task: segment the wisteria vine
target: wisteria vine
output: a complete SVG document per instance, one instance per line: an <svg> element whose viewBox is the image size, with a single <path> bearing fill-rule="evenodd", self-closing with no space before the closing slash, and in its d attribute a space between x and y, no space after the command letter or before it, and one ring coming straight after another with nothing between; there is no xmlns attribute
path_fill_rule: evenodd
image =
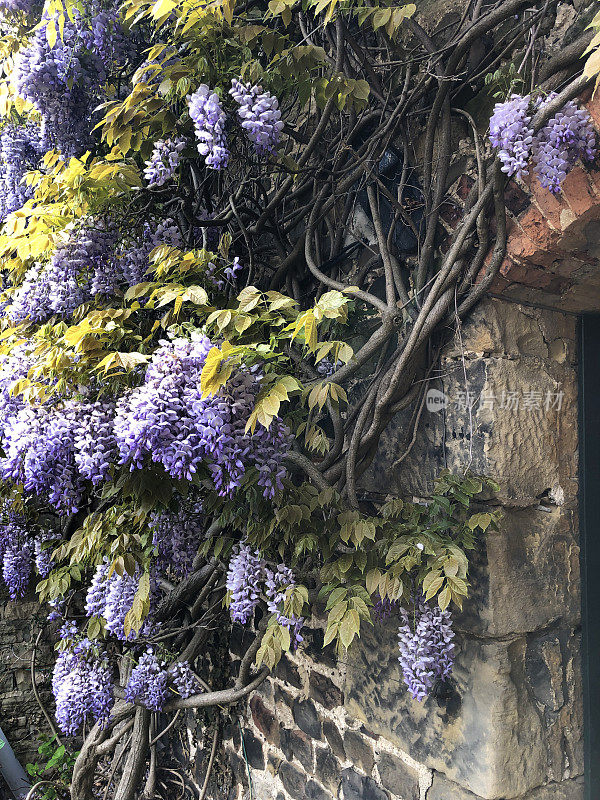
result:
<svg viewBox="0 0 600 800"><path fill-rule="evenodd" d="M52 683L58 727L67 737L85 735L70 789L72 800L88 800L98 779L106 796L132 800L139 788L127 776L146 775L145 796L158 796L157 714L237 702L258 686L285 651L300 647L312 612L327 615L325 638L343 654L368 619L400 614L399 665L409 695L422 702L439 680L450 680L455 649L450 608L468 594L468 551L497 518L482 509L484 480L443 474L428 503L388 500L367 491L361 479L377 457L379 440L394 415L421 400L434 364L431 336L444 336L486 294L505 257L507 230L503 199L506 178L524 179L531 168L541 184L556 194L579 159L591 164L598 150L592 121L578 99L586 81L547 82L524 96L505 91L490 120L488 149L470 113L462 109L465 91L478 100L488 74L507 58L505 42L494 33L508 21L525 44L520 60L529 79L546 56L537 39L537 4L513 0L466 9L463 18L430 35L409 6L399 18L389 4L360 7L360 19L343 4L273 4L263 20L251 4L166 4L168 13L146 0L103 0L61 7L27 0L0 0L7 76L0 136L0 250L2 269L0 361L0 555L3 584L14 601L36 590L49 606L59 648ZM226 688L210 691L211 648L222 647L230 623L245 626L253 640ZM477 177L447 238L440 233L449 177L462 169L462 158ZM472 45L489 39L491 45L471 72ZM111 773L103 763L117 748L124 758ZM461 125L461 153L453 152L453 124ZM406 432L409 453L417 429Z"/></svg>

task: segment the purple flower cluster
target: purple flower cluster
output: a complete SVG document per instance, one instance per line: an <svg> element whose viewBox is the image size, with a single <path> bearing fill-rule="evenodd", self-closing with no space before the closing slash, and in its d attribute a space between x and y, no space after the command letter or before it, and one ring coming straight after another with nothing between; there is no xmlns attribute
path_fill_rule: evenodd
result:
<svg viewBox="0 0 600 800"><path fill-rule="evenodd" d="M37 167L40 156L40 132L38 127L31 123L24 125L17 125L9 122L2 130L0 134L0 221L4 220L8 214L22 207L25 202L33 196L33 190L23 182L26 172Z"/></svg>
<svg viewBox="0 0 600 800"><path fill-rule="evenodd" d="M61 730L68 735L75 735L84 723L91 719L104 725L108 721L114 702L112 672L105 652L96 648L88 639L64 641L66 646L59 654L53 671L52 688L56 704L56 719ZM66 640L75 635L75 631L70 629L62 631Z"/></svg>
<svg viewBox="0 0 600 800"><path fill-rule="evenodd" d="M185 148L186 143L184 138L178 137L174 139L160 140L156 142L150 158L146 163L144 171L144 176L148 183L148 187L158 187L162 186L172 178L179 165L180 161L181 153Z"/></svg>
<svg viewBox="0 0 600 800"><path fill-rule="evenodd" d="M268 92L263 92L261 86L247 84L233 78L230 94L238 105L238 116L242 127L246 132L259 155L272 153L276 150L284 124L281 120L281 115L277 98Z"/></svg>
<svg viewBox="0 0 600 800"><path fill-rule="evenodd" d="M242 542L236 548L230 560L227 576L226 586L229 594L229 608L232 621L244 624L251 619L264 591L269 612L275 615L278 623L290 630L291 642L294 649L304 640L300 634L305 619L293 616L289 617L284 614L284 606L288 590L296 584L292 570L282 563L271 569L262 558L258 550L254 550L246 543Z"/></svg>
<svg viewBox="0 0 600 800"><path fill-rule="evenodd" d="M531 117L529 109L531 99L529 95L523 97L513 94L509 100L495 105L493 114L490 120L490 140L493 146L498 149L498 156L503 165L502 170L509 175L516 175L519 179L528 174L527 166L531 153L531 148L533 140L533 131L531 127Z"/></svg>
<svg viewBox="0 0 600 800"><path fill-rule="evenodd" d="M54 567L54 562L52 559L51 554L54 547L54 543L57 537L53 533L48 533L36 537L34 541L34 559L37 572L41 578L46 578Z"/></svg>
<svg viewBox="0 0 600 800"><path fill-rule="evenodd" d="M534 139L532 150L533 154L534 170L542 186L557 194L564 179L574 166L578 159L592 161L596 154L596 136L588 111L581 109L572 101L568 101L548 122L539 132ZM547 98L546 103L553 99L553 94Z"/></svg>
<svg viewBox="0 0 600 800"><path fill-rule="evenodd" d="M221 106L218 95L205 84L201 84L194 94L188 96L189 113L195 127L198 152L205 157L205 162L208 167L217 170L227 167L229 152L227 148L225 132L226 116Z"/></svg>
<svg viewBox="0 0 600 800"><path fill-rule="evenodd" d="M67 318L82 304L89 301L96 295L112 296L123 280L115 256L115 251L118 233L112 222L94 217L70 233L66 241L58 246L47 266L43 269L37 263L25 274L22 284L15 292L6 313L14 322L21 322L27 319L39 322L43 322L55 314Z"/></svg>
<svg viewBox="0 0 600 800"><path fill-rule="evenodd" d="M391 600L388 598L383 598L379 597L374 604L372 611L373 618L378 622L382 622L393 614L397 614L399 609L399 604L398 600Z"/></svg>
<svg viewBox="0 0 600 800"><path fill-rule="evenodd" d="M114 429L120 452L120 463L129 465L131 470L143 468L148 459L161 464L173 478L191 480L201 464L207 465L217 492L223 496L231 496L240 485L248 464L255 466L259 474L258 482L267 498L281 488L285 469L282 462L291 444L289 429L279 420L274 420L269 429L260 428L253 434L246 433L245 426L254 405L260 382L252 372L238 370L216 395L202 398L201 372L212 343L204 336L195 340L179 339L170 342L162 341L146 370L145 383L123 398L118 405Z"/></svg>
<svg viewBox="0 0 600 800"><path fill-rule="evenodd" d="M140 658L137 665L133 669L125 690L125 699L132 703L137 702L143 705L148 709L157 712L162 710L168 698L168 685L169 675L164 663L159 661L151 648L149 648Z"/></svg>
<svg viewBox="0 0 600 800"><path fill-rule="evenodd" d="M152 530L153 544L157 551L156 569L162 574L169 573L178 577L185 577L189 572L205 530L202 506L199 502L191 505L182 505L178 512L167 511L153 512L150 516L149 526Z"/></svg>
<svg viewBox="0 0 600 800"><path fill-rule="evenodd" d="M493 146L498 149L498 156L503 165L502 170L509 175L516 175L519 179L527 175L529 158L533 155L534 171L542 186L557 194L564 180L579 158L590 161L596 157L596 136L588 111L578 108L573 101L567 102L560 111L555 114L537 134L533 135L531 110L542 108L556 96L552 93L543 102L539 97L532 105L531 96L512 95L507 102L496 104L490 123L490 140Z"/></svg>
<svg viewBox="0 0 600 800"><path fill-rule="evenodd" d="M106 628L113 636L122 641L134 641L138 635L134 629L125 634L125 620L127 613L131 610L139 583L140 575L137 571L132 577L126 572L121 576L114 570L109 577L110 565L107 560L97 567L86 597L86 613L88 617L103 617L106 622ZM147 619L142 627L142 634L151 633L152 623ZM151 584L151 594L154 588Z"/></svg>
<svg viewBox="0 0 600 800"><path fill-rule="evenodd" d="M240 543L230 560L227 576L226 586L229 594L229 606L231 618L234 622L245 624L250 620L260 600L261 584L264 577L264 563L258 550L253 550L247 543Z"/></svg>
<svg viewBox="0 0 600 800"><path fill-rule="evenodd" d="M125 241L117 253L120 266L120 271L126 284L131 287L150 279L150 265L149 256L159 245L165 245L170 247L179 248L183 246L183 238L178 228L172 219L167 218L160 222L146 222L138 236L132 241Z"/></svg>
<svg viewBox="0 0 600 800"><path fill-rule="evenodd" d="M21 483L27 493L44 497L58 512L73 513L78 510L85 488L85 481L89 480L94 486L105 479L117 456L117 449L112 430L114 404L107 401L87 402L67 401L59 405L48 404L40 407L25 405L16 411L4 431L2 442L5 458L0 459L0 477Z"/></svg>
<svg viewBox="0 0 600 800"><path fill-rule="evenodd" d="M116 21L116 5L109 11L102 10L100 3L91 4L84 15L77 9L65 17L64 26L53 47L49 45L45 24L37 28L27 46L20 52L16 65L16 87L19 94L33 104L42 117L42 145L44 150L57 146L65 156L78 155L90 144L91 116L107 78L107 66L118 59L124 40ZM43 22L52 23L58 28L58 19L44 11Z"/></svg>
<svg viewBox="0 0 600 800"><path fill-rule="evenodd" d="M41 4L39 0L0 0L0 9L3 9L9 12L15 12L20 11L27 14L31 13L35 7L37 7Z"/></svg>
<svg viewBox="0 0 600 800"><path fill-rule="evenodd" d="M413 698L420 701L427 697L436 681L446 679L451 673L454 657L454 651L452 623L450 612L428 604L421 595L413 598L413 609L402 609L400 613L402 624L399 629L399 659L403 673L404 681Z"/></svg>
<svg viewBox="0 0 600 800"><path fill-rule="evenodd" d="M185 699L197 694L201 691L201 687L188 662L176 662L169 667L168 671L168 675L173 685L174 690L179 694L181 698Z"/></svg>
<svg viewBox="0 0 600 800"><path fill-rule="evenodd" d="M9 514L8 522L2 526L1 535L2 541L1 545L2 555L2 578L8 590L11 600L15 600L24 596L29 585L33 569L32 552L32 544L26 526L24 518L16 514Z"/></svg>
<svg viewBox="0 0 600 800"><path fill-rule="evenodd" d="M290 630L292 645L293 650L304 640L300 633L304 623L304 618L292 616L288 617L283 612L285 602L288 590L295 585L295 578L291 569L284 564L279 564L274 570L268 567L265 568L265 591L268 609L271 613L276 615L277 622Z"/></svg>

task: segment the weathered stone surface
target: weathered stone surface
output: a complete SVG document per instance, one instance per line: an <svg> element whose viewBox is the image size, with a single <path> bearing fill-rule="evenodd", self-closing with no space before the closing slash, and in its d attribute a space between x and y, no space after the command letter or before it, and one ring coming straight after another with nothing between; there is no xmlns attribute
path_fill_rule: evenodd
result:
<svg viewBox="0 0 600 800"><path fill-rule="evenodd" d="M584 784L583 779L580 779L550 784L544 787L542 787L527 795L523 800L583 800L584 796Z"/></svg>
<svg viewBox="0 0 600 800"><path fill-rule="evenodd" d="M349 650L345 692L347 710L420 762L439 771L468 790L487 799L521 796L547 779L546 731L538 710L532 704L524 675L525 639L519 640L521 648L501 642L475 641L458 636L453 690L448 700L441 702L432 697L421 703L412 700L404 689L392 630L384 624L364 632L358 645Z"/></svg>
<svg viewBox="0 0 600 800"><path fill-rule="evenodd" d="M363 736L358 732L351 730L347 730L344 736L344 748L348 758L354 765L359 767L364 773L371 774L374 766L374 752L371 743Z"/></svg>
<svg viewBox="0 0 600 800"><path fill-rule="evenodd" d="M397 756L386 752L382 752L378 761L378 770L381 782L383 786L394 794L402 797L402 800L420 800L419 776L416 772Z"/></svg>
<svg viewBox="0 0 600 800"><path fill-rule="evenodd" d="M327 709L332 709L343 704L343 694L330 678L315 670L312 670L309 679L309 694L311 698Z"/></svg>
<svg viewBox="0 0 600 800"><path fill-rule="evenodd" d="M297 800L301 800L305 798L306 782L306 776L297 768L288 762L283 762L280 767L279 774L285 789L291 797Z"/></svg>
<svg viewBox="0 0 600 800"><path fill-rule="evenodd" d="M299 728L314 739L322 739L322 728L318 713L312 701L308 700L303 701L295 700L293 706L293 718Z"/></svg>
<svg viewBox="0 0 600 800"><path fill-rule="evenodd" d="M243 734L243 741L247 760L251 767L258 770L265 770L265 761L262 742L248 729L244 729Z"/></svg>
<svg viewBox="0 0 600 800"><path fill-rule="evenodd" d="M259 730L271 744L279 746L279 725L277 720L272 711L268 709L260 697L255 694L250 701L250 707L254 723Z"/></svg>
<svg viewBox="0 0 600 800"><path fill-rule="evenodd" d="M326 791L313 780L309 780L306 786L306 796L307 800L334 800L332 795Z"/></svg>
<svg viewBox="0 0 600 800"><path fill-rule="evenodd" d="M302 684L298 668L292 662L287 655L284 654L275 668L274 675L281 680L298 689L301 689Z"/></svg>
<svg viewBox="0 0 600 800"><path fill-rule="evenodd" d="M341 774L340 766L337 760L326 747L316 749L316 767L315 774L318 780L330 791L335 794L338 788L340 782Z"/></svg>
<svg viewBox="0 0 600 800"><path fill-rule="evenodd" d="M560 619L574 627L579 624L580 615L579 574L579 551L574 511L550 505L547 510L535 509L506 509L497 531L490 531L481 539L481 543L471 555L470 581L471 593L462 613L456 612L455 623L458 628L484 636L503 636L536 631Z"/></svg>
<svg viewBox="0 0 600 800"><path fill-rule="evenodd" d="M478 309L479 316L464 326L463 340L467 378L465 383L460 345L453 345L442 360L443 379L431 387L445 391L449 402L445 415L425 410L414 446L409 457L396 464L396 460L412 436L410 419L414 409L409 408L392 422L382 437L380 450L363 483L373 492L423 495L430 491L433 479L444 462L454 471L463 471L468 464L473 471L492 476L501 484L500 498L508 505L527 506L551 492L559 494L568 503L575 503L577 487L577 380L571 361L574 346L573 323L556 312L525 312L521 307L505 305L497 312L494 302ZM473 414L469 414L466 401L467 390L474 403ZM491 319L488 328L481 322L481 314ZM560 407L552 407L561 392ZM545 407L546 397L551 397L550 408ZM552 323L556 321L556 333L552 332Z"/></svg>
<svg viewBox="0 0 600 800"><path fill-rule="evenodd" d="M290 730L283 728L281 731L281 747L288 760L296 758L308 772L313 773L314 769L313 749L312 740L307 734L298 729L294 730Z"/></svg>
<svg viewBox="0 0 600 800"><path fill-rule="evenodd" d="M336 667L337 661L334 647L332 643L324 646L324 631L320 628L311 628L303 632L304 638L303 649L307 656L311 657L317 663L332 667Z"/></svg>
<svg viewBox="0 0 600 800"><path fill-rule="evenodd" d="M351 768L343 769L342 776L342 787L344 800L389 800L389 795L374 782L371 778L361 775Z"/></svg>
<svg viewBox="0 0 600 800"><path fill-rule="evenodd" d="M461 787L455 783L447 779L435 772L433 782L426 795L426 800L480 800L477 796Z"/></svg>
<svg viewBox="0 0 600 800"><path fill-rule="evenodd" d="M336 755L339 759L344 760L346 759L346 755L341 735L335 723L328 719L324 719L322 727L324 735L334 755Z"/></svg>

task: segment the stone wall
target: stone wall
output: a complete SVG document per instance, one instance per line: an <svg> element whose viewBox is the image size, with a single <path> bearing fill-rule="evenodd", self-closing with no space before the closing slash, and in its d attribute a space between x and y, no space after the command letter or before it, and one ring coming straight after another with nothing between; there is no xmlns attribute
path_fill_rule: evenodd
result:
<svg viewBox="0 0 600 800"><path fill-rule="evenodd" d="M281 800L291 798L365 800L581 800L583 793L579 571L577 536L577 404L575 317L490 299L477 308L457 339L446 349L433 387L445 392L449 403L443 413L424 412L410 457L397 461L412 436L410 414L395 421L384 436L381 456L366 479L366 490L424 496L440 466L488 474L499 481L504 518L499 531L486 534L473 557L472 596L456 619L457 657L452 680L422 704L407 697L397 659L396 625L392 620L366 631L341 664L322 646L322 621L315 618L305 647L280 665L274 677L255 693L227 733L226 745L237 781L230 798L243 798L251 775L255 798ZM233 649L241 656L245 645L240 634Z"/></svg>
<svg viewBox="0 0 600 800"><path fill-rule="evenodd" d="M48 727L33 692L31 678L31 661L33 649L47 612L43 611L36 602L11 603L5 595L0 599L0 724L16 754L23 764L36 759L40 733L48 735ZM42 639L37 646L35 677L43 699L49 703L49 678L54 658L53 646L47 641Z"/></svg>

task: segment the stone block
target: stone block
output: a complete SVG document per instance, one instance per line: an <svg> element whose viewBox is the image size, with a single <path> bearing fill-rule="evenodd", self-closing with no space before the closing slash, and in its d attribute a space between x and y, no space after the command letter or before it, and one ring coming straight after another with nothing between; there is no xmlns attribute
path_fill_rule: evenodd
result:
<svg viewBox="0 0 600 800"><path fill-rule="evenodd" d="M461 787L486 800L520 797L549 780L561 781L565 764L570 764L571 774L581 771L581 694L577 660L578 638L567 629L557 629L551 637L547 632L506 641L471 639L459 634L456 638L456 659L451 683L443 697L431 696L421 703L411 699L404 687L394 639L395 625L365 629L360 641L349 650L345 689L347 711L425 766L436 770ZM555 711L561 699L557 688L570 685L568 699ZM562 658L560 667L556 664L558 651Z"/></svg>
<svg viewBox="0 0 600 800"><path fill-rule="evenodd" d="M536 631L558 620L576 627L580 621L579 562L575 511L550 505L546 510L533 508L505 510L498 531L491 531L481 538L476 548L470 555L470 596L465 602L463 611L454 614L457 628L485 636L503 636Z"/></svg>
<svg viewBox="0 0 600 800"><path fill-rule="evenodd" d="M340 784L341 774L340 764L330 751L325 747L316 749L316 765L315 776L328 790L335 794Z"/></svg>
<svg viewBox="0 0 600 800"><path fill-rule="evenodd" d="M307 800L334 800L334 796L326 791L313 780L309 780L306 786L306 796Z"/></svg>
<svg viewBox="0 0 600 800"><path fill-rule="evenodd" d="M319 703L325 708L330 710L343 704L343 694L330 678L315 670L312 670L309 678L309 694L312 699Z"/></svg>
<svg viewBox="0 0 600 800"><path fill-rule="evenodd" d="M412 437L411 417L416 409L410 408L395 417L382 436L378 454L362 481L365 488L377 494L426 495L431 491L433 480L445 462L454 471L463 471L469 462L472 471L494 477L501 484L500 501L509 506L529 506L552 492L558 492L566 505L576 506L577 496L577 383L574 367L574 322L558 312L524 308L514 305L487 302L473 312L472 320L464 325L462 347L457 342L448 347L442 360L443 379L432 383L432 387L443 391L449 400L445 415L424 409L414 447L406 460L396 461ZM473 413L469 414L465 400L467 390L474 402ZM464 347L467 381L463 372L462 351Z"/></svg>
<svg viewBox="0 0 600 800"><path fill-rule="evenodd" d="M549 784L534 791L526 796L525 800L583 800L585 791L583 778L557 783Z"/></svg>
<svg viewBox="0 0 600 800"><path fill-rule="evenodd" d="M481 800L477 796L461 787L455 783L446 779L438 773L434 773L432 784L428 790L426 796L426 800Z"/></svg>
<svg viewBox="0 0 600 800"><path fill-rule="evenodd" d="M387 789L404 800L420 800L420 796L419 777L416 771L398 757L385 751L381 753L378 762L378 768L381 784Z"/></svg>
<svg viewBox="0 0 600 800"><path fill-rule="evenodd" d="M300 689L302 685L301 678L298 669L294 663L284 654L277 665L273 673L276 677L285 682L298 689Z"/></svg>
<svg viewBox="0 0 600 800"><path fill-rule="evenodd" d="M338 757L342 761L346 759L346 755L341 735L335 723L328 719L324 719L322 725L323 733L333 754Z"/></svg>
<svg viewBox="0 0 600 800"><path fill-rule="evenodd" d="M342 771L342 787L344 800L389 800L389 794L377 785L373 779L366 776L361 775L351 768L348 768Z"/></svg>
<svg viewBox="0 0 600 800"><path fill-rule="evenodd" d="M282 728L281 733L281 748L288 759L296 758L311 775L314 771L314 764L312 739L305 733L299 729L293 730Z"/></svg>
<svg viewBox="0 0 600 800"><path fill-rule="evenodd" d="M247 760L251 767L258 770L265 770L265 761L262 742L248 729L244 729L243 734L243 743Z"/></svg>
<svg viewBox="0 0 600 800"><path fill-rule="evenodd" d="M322 727L320 719L314 704L311 700L295 700L293 704L293 717L298 727L313 739L322 739Z"/></svg>
<svg viewBox="0 0 600 800"><path fill-rule="evenodd" d="M297 768L288 762L283 762L280 767L279 776L287 793L295 800L303 800L306 796L306 776Z"/></svg>
<svg viewBox="0 0 600 800"><path fill-rule="evenodd" d="M279 725L275 716L271 710L267 708L263 701L258 695L254 695L250 701L250 707L254 723L259 730L272 745L279 746Z"/></svg>
<svg viewBox="0 0 600 800"><path fill-rule="evenodd" d="M344 748L349 760L367 774L371 774L374 764L374 753L372 745L367 739L358 732L351 730L346 730L344 737Z"/></svg>

